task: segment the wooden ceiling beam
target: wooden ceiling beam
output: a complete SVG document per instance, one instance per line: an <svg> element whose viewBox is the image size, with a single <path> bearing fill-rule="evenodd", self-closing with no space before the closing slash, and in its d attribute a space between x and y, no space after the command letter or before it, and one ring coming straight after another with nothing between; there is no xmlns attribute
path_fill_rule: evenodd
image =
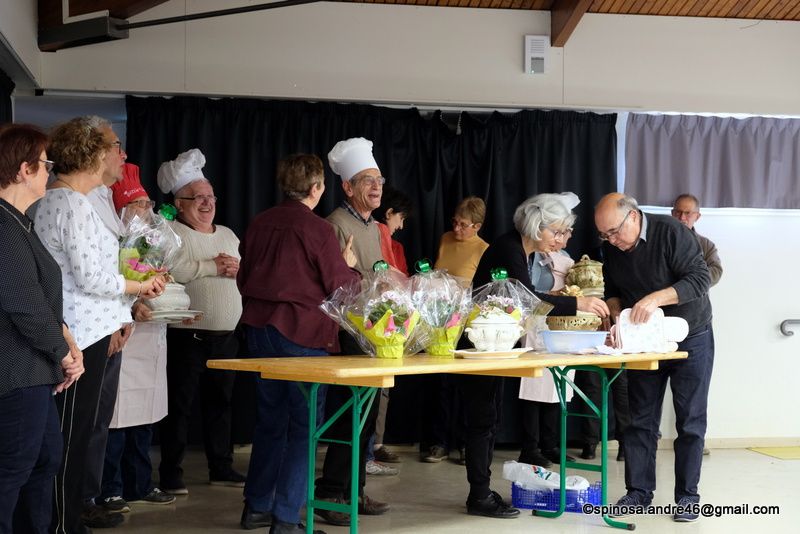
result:
<svg viewBox="0 0 800 534"><path fill-rule="evenodd" d="M551 9L551 46L556 47L563 47L577 26L582 17L587 11L593 2L593 0L556 0Z"/></svg>

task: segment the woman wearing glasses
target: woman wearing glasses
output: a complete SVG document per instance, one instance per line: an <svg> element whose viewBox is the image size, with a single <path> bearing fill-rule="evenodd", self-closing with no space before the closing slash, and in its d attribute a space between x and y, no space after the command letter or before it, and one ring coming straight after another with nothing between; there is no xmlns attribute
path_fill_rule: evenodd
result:
<svg viewBox="0 0 800 534"><path fill-rule="evenodd" d="M121 513L130 511L129 503L146 504L171 504L176 498L153 486L150 453L153 425L167 414L166 351L166 324L149 322L152 318L151 309L140 300L136 300L132 307L133 318L138 322L123 350L116 401L111 418L103 466L101 491L96 503L110 513ZM138 165L124 163L122 180L110 185L114 207L122 219L124 224L135 216L149 220L154 204L140 183Z"/></svg>
<svg viewBox="0 0 800 534"><path fill-rule="evenodd" d="M119 158L106 158L108 150L117 150L89 118L80 117L56 127L51 138L50 152L55 164L56 179L40 202L36 212L35 228L42 242L60 266L63 280L64 318L84 355L85 372L79 388L71 388L56 398L62 420L65 448L65 462L56 482L57 515L56 532L85 532L84 522L107 521L92 505L84 505L86 474L97 461L89 452L97 417L112 335L119 331L124 320L130 321L129 304L124 295L155 297L163 288L163 280L156 278L143 282L125 280L119 272L119 247L117 238L105 224L88 197L89 192L102 184L108 161Z"/></svg>
<svg viewBox="0 0 800 534"><path fill-rule="evenodd" d="M460 453L454 460L458 464L465 465L464 439L465 427L462 403L454 386L453 375L437 374L428 376L422 379L425 398L423 405L433 407L422 412L422 430L420 442L420 461L427 463L437 463L446 459L451 451ZM477 197L471 196L462 200L457 207L452 222L452 230L442 235L435 265L435 269L444 269L450 274L471 282L482 255L489 246L478 234L485 218L486 208L484 201Z"/></svg>
<svg viewBox="0 0 800 534"><path fill-rule="evenodd" d="M452 275L467 279L472 280L482 255L489 245L477 235L485 219L486 207L482 199L473 196L463 199L456 208L452 223L453 230L445 233L441 238L438 255L435 265L435 269L445 269Z"/></svg>
<svg viewBox="0 0 800 534"><path fill-rule="evenodd" d="M0 474L0 532L49 533L53 500L53 481L61 463L63 445L53 393L65 390L83 373L82 356L63 320L62 276L58 265L42 244L25 213L32 204L43 196L52 162L48 161L45 150L48 140L45 134L32 126L13 125L0 128L0 248L3 252L0 256Z"/></svg>
<svg viewBox="0 0 800 534"><path fill-rule="evenodd" d="M538 195L525 200L515 211L513 219L514 229L496 239L485 252L477 268L473 282L476 288L491 281L491 270L497 267L505 267L509 277L517 279L544 301L554 305L551 315L575 315L577 310L593 313L601 317L607 317L610 313L604 301L594 297L579 297L557 296L538 291L532 282L529 267L529 257L536 252L549 253L558 250L575 220L575 216L556 195ZM464 376L461 380L467 411L466 465L470 491L467 501L468 514L499 518L511 518L519 515L519 510L511 507L495 492L490 489L490 468L500 412L499 406L502 395L502 379L498 377Z"/></svg>

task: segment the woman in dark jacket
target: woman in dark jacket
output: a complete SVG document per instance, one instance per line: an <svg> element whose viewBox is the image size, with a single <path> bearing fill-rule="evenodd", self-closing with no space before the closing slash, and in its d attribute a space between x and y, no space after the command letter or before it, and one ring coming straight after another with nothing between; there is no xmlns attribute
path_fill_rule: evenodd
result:
<svg viewBox="0 0 800 534"><path fill-rule="evenodd" d="M559 201L552 195L537 195L526 200L516 209L513 220L515 229L497 238L482 256L472 284L476 289L491 281L491 270L497 267L505 267L509 278L517 279L542 300L554 305L551 315L575 315L577 310L593 313L601 317L608 317L609 311L604 301L594 297L577 297L558 296L537 292L531 281L529 270L529 259L537 252L551 252L557 250L558 244L569 236L575 216ZM500 415L499 404L502 398L502 377L466 376L462 377L463 399L465 399L467 416L466 463L470 492L467 501L468 514L500 518L518 517L519 511L505 503L500 495L490 489L491 467L495 438Z"/></svg>
<svg viewBox="0 0 800 534"><path fill-rule="evenodd" d="M25 213L32 204L44 195L51 163L46 156L47 135L32 126L12 125L0 128L0 533L23 532L45 533L49 531L53 501L53 480L59 468L62 455L62 441L53 394L69 387L83 372L83 357L62 319L62 286L59 266L42 245Z"/></svg>

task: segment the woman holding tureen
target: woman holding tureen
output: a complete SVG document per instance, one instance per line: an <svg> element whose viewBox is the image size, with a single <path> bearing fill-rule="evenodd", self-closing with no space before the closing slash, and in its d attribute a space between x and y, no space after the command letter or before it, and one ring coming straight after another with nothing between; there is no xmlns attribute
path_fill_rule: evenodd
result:
<svg viewBox="0 0 800 534"><path fill-rule="evenodd" d="M505 267L509 278L517 279L542 300L554 305L551 315L575 315L577 310L593 313L601 317L607 317L610 313L604 301L594 297L579 297L559 296L537 291L531 280L529 269L529 258L536 252L555 252L571 232L575 217L556 195L538 195L525 200L516 210L513 217L514 229L496 239L484 253L478 266L473 282L476 288L491 281L491 270L497 267ZM501 377L463 376L462 382L467 414L466 465L470 491L467 501L468 514L499 518L517 517L520 511L511 507L495 492L490 489L491 474L490 469L500 412L499 405L502 395L502 381Z"/></svg>

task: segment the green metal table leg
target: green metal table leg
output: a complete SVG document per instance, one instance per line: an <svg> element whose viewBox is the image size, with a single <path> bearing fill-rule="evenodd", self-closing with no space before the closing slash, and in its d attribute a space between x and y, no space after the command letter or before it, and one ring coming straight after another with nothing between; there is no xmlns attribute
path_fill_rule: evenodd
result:
<svg viewBox="0 0 800 534"><path fill-rule="evenodd" d="M620 369L610 380L607 375L604 368L593 366L570 366L561 368L555 367L550 369L555 383L560 405L560 457L559 472L560 478L559 497L559 508L555 511L532 510L533 515L553 518L562 515L566 506L566 468L572 468L600 472L601 484L601 505L608 505L607 494L607 467L608 393L611 385L624 369L624 364ZM567 436L567 420L570 415L574 416L593 417L600 419L601 427L601 459L600 466L579 462L566 462ZM600 374L601 386L601 401L599 409L568 376L570 370L580 370ZM593 414L569 413L566 398L566 389L567 385L573 388L574 392L586 402ZM623 529L634 530L636 524L620 522L604 515L603 519L610 526Z"/></svg>
<svg viewBox="0 0 800 534"><path fill-rule="evenodd" d="M350 514L350 534L357 534L358 530L359 450L360 436L378 389L379 388L350 386L352 397L329 418L321 427L317 430L317 401L320 384L312 383L308 391L303 383L297 384L306 397L308 405L309 434L306 516L306 533L312 534L314 529L314 509L323 509ZM316 452L320 442L345 444L351 446L351 481L350 504L333 503L315 498L315 480ZM330 439L322 437L332 424L345 414L349 409L351 413L351 432L350 441Z"/></svg>

